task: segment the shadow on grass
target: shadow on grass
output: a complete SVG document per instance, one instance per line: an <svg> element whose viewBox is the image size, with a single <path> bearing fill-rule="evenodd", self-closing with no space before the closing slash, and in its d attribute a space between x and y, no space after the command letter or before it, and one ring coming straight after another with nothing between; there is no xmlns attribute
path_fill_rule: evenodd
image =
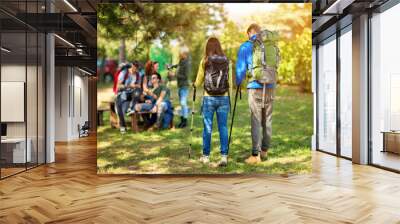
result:
<svg viewBox="0 0 400 224"><path fill-rule="evenodd" d="M223 168L215 167L220 157L219 148L219 137L215 120L213 127L211 161L210 165L203 165L198 160L202 153L202 117L196 113L194 121L193 137L191 141L189 128L154 132L128 133L122 136L118 130L106 126L98 127L98 173L133 173L137 174L156 173L180 173L184 174L193 173L197 174L218 173L254 173L277 174L288 174L307 173L311 171L311 159L310 146L312 131L312 95L297 92L293 87L279 87L277 92L274 104L272 145L269 154L269 159L257 165L248 165L243 162L251 154L251 141L249 112L246 95L238 103L229 155L229 162L227 167ZM191 159L188 158L189 144L192 140L192 153ZM196 102L196 108L200 108L200 96Z"/></svg>

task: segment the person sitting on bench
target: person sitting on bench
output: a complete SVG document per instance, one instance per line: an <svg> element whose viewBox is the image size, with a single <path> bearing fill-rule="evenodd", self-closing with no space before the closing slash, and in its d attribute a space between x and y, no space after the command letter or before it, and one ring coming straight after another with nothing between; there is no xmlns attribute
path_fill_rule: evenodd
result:
<svg viewBox="0 0 400 224"><path fill-rule="evenodd" d="M137 76L135 72L136 67L131 64L129 64L126 68L119 73L118 78L117 90L118 89L116 100L116 103L117 111L119 119L120 129L121 134L127 133L126 132L126 128L125 119L124 117L132 100L132 96L134 88L135 89L140 88L140 81Z"/></svg>
<svg viewBox="0 0 400 224"><path fill-rule="evenodd" d="M130 102L129 107L127 111L127 115L130 115L135 112L134 108L135 104L136 104L142 101L143 95L143 89L142 89L140 84L141 82L141 76L139 72L139 62L135 61L130 65L132 66L130 70L129 71L134 78L135 76L135 86L132 90L132 98Z"/></svg>
<svg viewBox="0 0 400 224"><path fill-rule="evenodd" d="M170 101L170 90L166 86L161 84L161 78L160 74L153 74L151 77L151 81L153 86L153 90L145 90L144 92L147 96L152 98L153 100L148 99L145 103L136 105L135 110L140 112L147 111L157 114L157 119L154 125L150 130L156 130L166 128L168 128L168 126L173 117L173 112L172 105Z"/></svg>

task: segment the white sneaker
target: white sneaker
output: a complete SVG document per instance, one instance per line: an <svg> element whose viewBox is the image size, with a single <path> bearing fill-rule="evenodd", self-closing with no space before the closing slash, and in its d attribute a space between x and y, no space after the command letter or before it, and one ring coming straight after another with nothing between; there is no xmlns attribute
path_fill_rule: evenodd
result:
<svg viewBox="0 0 400 224"><path fill-rule="evenodd" d="M125 127L121 127L120 129L120 133L123 134L127 133L126 132L126 128Z"/></svg>
<svg viewBox="0 0 400 224"><path fill-rule="evenodd" d="M126 114L129 116L135 113L135 110L133 110L129 108L130 109L128 109Z"/></svg>
<svg viewBox="0 0 400 224"><path fill-rule="evenodd" d="M209 156L203 155L204 156L200 157L200 163L201 161L204 165L205 164L209 163L210 159L209 161Z"/></svg>
<svg viewBox="0 0 400 224"><path fill-rule="evenodd" d="M223 155L222 154L221 159L218 165L218 166L223 167L227 166L227 155Z"/></svg>

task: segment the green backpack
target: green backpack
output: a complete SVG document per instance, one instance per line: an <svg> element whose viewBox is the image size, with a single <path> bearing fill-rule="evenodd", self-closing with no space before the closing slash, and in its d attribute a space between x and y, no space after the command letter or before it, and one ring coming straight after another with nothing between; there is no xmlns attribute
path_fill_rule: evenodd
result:
<svg viewBox="0 0 400 224"><path fill-rule="evenodd" d="M279 39L279 36L277 32L267 30L263 30L256 34L256 38L250 41L253 43L253 54L252 67L250 75L250 81L256 81L262 84L275 84L276 82L277 69L279 64L280 58L280 52L277 43Z"/></svg>

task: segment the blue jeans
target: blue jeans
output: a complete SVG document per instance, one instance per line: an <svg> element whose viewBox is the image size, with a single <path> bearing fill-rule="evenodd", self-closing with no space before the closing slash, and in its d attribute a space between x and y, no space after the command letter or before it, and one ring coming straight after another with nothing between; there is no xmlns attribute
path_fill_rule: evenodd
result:
<svg viewBox="0 0 400 224"><path fill-rule="evenodd" d="M229 96L205 96L203 99L202 111L204 128L203 131L203 155L207 156L210 154L212 129L214 113L216 113L217 117L217 121L220 139L220 150L222 155L228 155L228 129L227 127L228 113L230 109Z"/></svg>
<svg viewBox="0 0 400 224"><path fill-rule="evenodd" d="M189 94L189 88L187 87L180 87L178 91L180 106L181 104L181 116L185 118L188 118L189 111L187 103L187 98Z"/></svg>
<svg viewBox="0 0 400 224"><path fill-rule="evenodd" d="M119 119L119 123L120 127L126 127L125 118L125 114L127 111L129 107L130 101L124 100L118 94L116 101L117 112Z"/></svg>

